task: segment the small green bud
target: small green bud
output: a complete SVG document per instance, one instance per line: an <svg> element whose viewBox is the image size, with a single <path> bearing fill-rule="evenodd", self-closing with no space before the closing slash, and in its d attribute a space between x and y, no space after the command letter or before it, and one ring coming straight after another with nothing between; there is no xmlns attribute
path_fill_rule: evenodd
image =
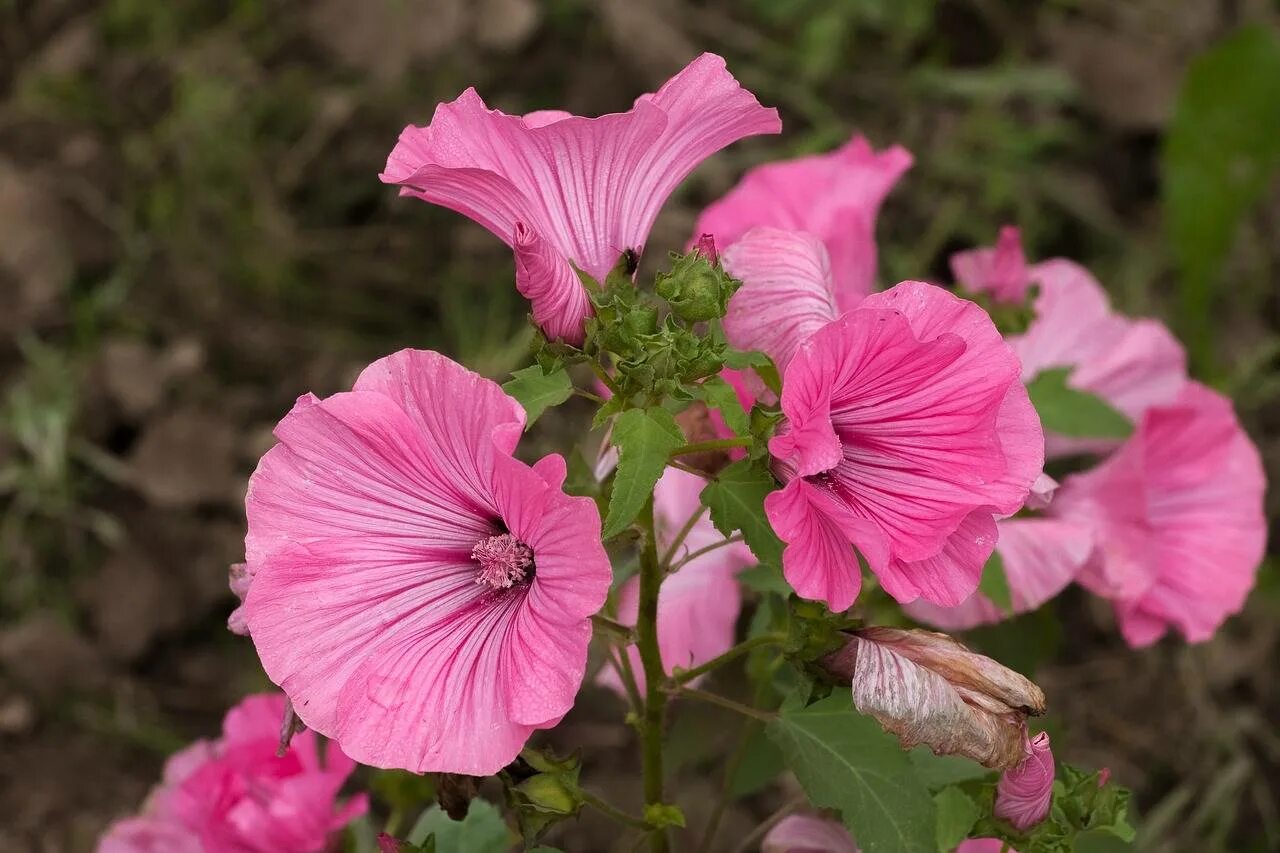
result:
<svg viewBox="0 0 1280 853"><path fill-rule="evenodd" d="M687 255L676 256L671 271L658 274L655 285L657 293L670 304L673 312L677 317L688 322L701 322L724 316L729 299L738 287L738 282L728 276L719 265L696 249Z"/></svg>

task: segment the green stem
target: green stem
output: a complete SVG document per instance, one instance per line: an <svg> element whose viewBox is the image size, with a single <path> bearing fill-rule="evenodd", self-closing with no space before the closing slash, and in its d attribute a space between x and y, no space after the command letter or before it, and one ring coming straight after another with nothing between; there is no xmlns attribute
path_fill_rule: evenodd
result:
<svg viewBox="0 0 1280 853"><path fill-rule="evenodd" d="M673 573L688 563L704 554L735 543L743 541L743 535L736 534L708 545L694 551L688 554L668 569L668 573Z"/></svg>
<svg viewBox="0 0 1280 853"><path fill-rule="evenodd" d="M583 789L581 795L584 803L591 806L605 815L616 821L625 825L645 830L649 829L648 824L642 819L628 814L615 806Z"/></svg>
<svg viewBox="0 0 1280 853"><path fill-rule="evenodd" d="M772 721L776 718L776 714L761 711L730 699L723 696L694 688L679 686L673 686L665 688L670 692L722 707L747 717L767 723Z"/></svg>
<svg viewBox="0 0 1280 853"><path fill-rule="evenodd" d="M708 509L700 504L678 532L660 560L660 565L666 574L678 549L683 543L699 520Z"/></svg>
<svg viewBox="0 0 1280 853"><path fill-rule="evenodd" d="M667 695L663 689L665 676L657 636L657 615L659 591L663 576L657 553L655 534L653 500L650 496L641 514L640 520L644 536L640 562L639 601L636 626L637 644L645 675L646 691L642 726L643 766L643 783L646 806L663 804L663 733ZM650 839L650 853L665 853L669 850L667 833L663 829L653 830Z"/></svg>
<svg viewBox="0 0 1280 853"><path fill-rule="evenodd" d="M718 656L698 666L685 670L679 670L670 678L677 685L683 685L723 665L756 648L767 645L779 645L787 641L786 635L776 633L761 635L747 639Z"/></svg>
<svg viewBox="0 0 1280 853"><path fill-rule="evenodd" d="M673 457L706 451L723 450L750 446L755 440L749 436L711 440L687 444L672 451L669 455Z"/></svg>
<svg viewBox="0 0 1280 853"><path fill-rule="evenodd" d="M591 617L594 626L606 634L627 644L635 642L635 634L632 628L621 623L601 613L597 613Z"/></svg>
<svg viewBox="0 0 1280 853"><path fill-rule="evenodd" d="M583 389L575 388L571 391L575 395L591 401L597 404L602 404L606 402L604 398Z"/></svg>
<svg viewBox="0 0 1280 853"><path fill-rule="evenodd" d="M602 383L615 395L618 390L617 386L613 379L601 365L593 361L588 361L589 366Z"/></svg>
<svg viewBox="0 0 1280 853"><path fill-rule="evenodd" d="M631 705L632 710L638 715L641 711L643 704L631 665L630 657L627 653L628 646L622 647L608 647L607 652L609 662L617 672Z"/></svg>

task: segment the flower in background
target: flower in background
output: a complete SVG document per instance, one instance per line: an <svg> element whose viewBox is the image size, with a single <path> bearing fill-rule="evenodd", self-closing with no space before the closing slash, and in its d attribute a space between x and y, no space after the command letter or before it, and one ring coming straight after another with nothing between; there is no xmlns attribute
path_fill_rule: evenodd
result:
<svg viewBox="0 0 1280 853"><path fill-rule="evenodd" d="M994 811L995 815L1024 831L1041 822L1049 815L1055 771L1055 764L1047 733L1041 732L1033 738L1028 738L1024 745L1025 759L1021 764L1004 772L998 782Z"/></svg>
<svg viewBox="0 0 1280 853"><path fill-rule="evenodd" d="M733 542L695 556L664 580L659 592L657 623L658 644L665 671L670 675L676 668L689 669L708 661L730 648L734 642L734 629L741 607L741 593L736 577L739 571L756 563L753 555L743 542ZM655 525L660 553L666 552L696 512L697 518L679 546L676 562L702 549L723 542L726 537L717 530L706 515L698 496L707 482L699 476L668 467L654 490ZM634 626L638 609L639 579L633 576L624 583L619 592L618 620L624 624ZM645 682L638 651L633 644L626 649L637 684L643 691ZM610 668L601 671L600 682L621 691L621 678Z"/></svg>
<svg viewBox="0 0 1280 853"><path fill-rule="evenodd" d="M995 247L982 247L956 253L951 256L950 263L953 275L957 282L972 291L989 293L997 302L1016 304L1023 302L1032 283L1033 273L1028 267L1022 247L1019 229L1013 226L1005 226L1000 231Z"/></svg>
<svg viewBox="0 0 1280 853"><path fill-rule="evenodd" d="M859 853L859 849L847 829L838 821L811 814L791 814L780 821L768 831L761 844L760 853Z"/></svg>
<svg viewBox="0 0 1280 853"><path fill-rule="evenodd" d="M333 834L367 810L367 797L362 794L340 802L337 794L356 764L332 743L322 753L317 735L303 731L282 754L277 755L286 699L277 693L249 696L226 714L221 738L214 741L197 741L168 759L161 784L151 795L141 815L115 823L98 843L98 853L313 853L326 847Z"/></svg>
<svg viewBox="0 0 1280 853"><path fill-rule="evenodd" d="M695 233L712 233L718 245L726 249L757 227L804 232L820 241L830 258L834 298L842 312L853 307L874 288L877 260L874 228L880 205L897 181L912 165L912 155L898 145L876 153L863 136L855 136L835 152L764 164L749 171L729 193L705 209L695 224Z"/></svg>
<svg viewBox="0 0 1280 853"><path fill-rule="evenodd" d="M642 250L659 209L676 186L704 160L731 143L753 135L780 132L777 110L764 107L729 74L721 57L704 53L654 93L640 96L629 111L589 119L550 109L515 117L489 108L472 88L452 102L438 106L429 126L406 126L388 160L381 180L401 186L401 193L445 206L473 219L514 248L517 289L532 302L534 318L549 338L581 343L591 304L574 268L602 281L626 250Z"/></svg>
<svg viewBox="0 0 1280 853"><path fill-rule="evenodd" d="M1088 589L1113 601L1123 636L1132 646L1148 646L1173 626L1192 642L1208 640L1228 616L1238 612L1254 582L1265 549L1266 529L1263 501L1265 478L1259 453L1237 420L1230 400L1198 383L1188 382L1174 401L1149 407L1138 421L1134 434L1113 454L1092 469L1066 478L1050 509L1054 517L1088 527L1096 548L1078 579Z"/></svg>
<svg viewBox="0 0 1280 853"><path fill-rule="evenodd" d="M727 322L735 347L763 348L784 365L781 406L786 420L768 446L785 487L766 498L767 517L784 543L784 575L802 597L824 601L835 611L851 606L860 589L859 553L891 596L904 603L920 598L945 606L957 605L973 593L997 538L995 518L1021 509L1043 468L1043 440L1038 418L1018 377L1019 363L982 308L931 285L910 281L865 298L857 308L819 327L824 311L821 294L832 292L819 244L790 237L779 243L758 231L744 241L750 246L765 238L798 270L804 245L811 251L801 273L775 281L791 295L777 300L765 277L735 293L736 310L770 315L773 323L756 323L748 336L742 323ZM763 249L750 265L760 270L769 256ZM818 327L796 346L795 339Z"/></svg>
<svg viewBox="0 0 1280 853"><path fill-rule="evenodd" d="M533 730L554 726L572 705L585 670L592 616L604 602L611 577L594 501L561 492L566 469L562 456L549 455L531 467L512 456L525 422L525 412L496 385L434 352L405 350L369 365L350 391L322 400L304 395L274 431L279 443L265 455L251 479L247 499L247 572L252 578L243 607L245 623L268 675L285 690L304 724L337 741L346 753L367 765L489 776L513 760Z"/></svg>

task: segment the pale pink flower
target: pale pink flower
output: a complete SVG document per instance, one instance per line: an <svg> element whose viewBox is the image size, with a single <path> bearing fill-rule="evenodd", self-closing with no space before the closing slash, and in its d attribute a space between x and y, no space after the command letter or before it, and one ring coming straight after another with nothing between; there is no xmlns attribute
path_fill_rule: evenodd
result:
<svg viewBox="0 0 1280 853"><path fill-rule="evenodd" d="M1002 840L995 838L968 839L957 846L955 853L1019 853L1016 849L1005 844Z"/></svg>
<svg viewBox="0 0 1280 853"><path fill-rule="evenodd" d="M742 542L735 542L694 557L663 581L659 593L657 623L658 644L665 672L672 674L676 668L689 669L706 662L729 649L734 644L734 630L741 607L741 591L735 576L756 561L750 551ZM704 548L724 541L726 537L713 526L698 498L707 481L691 473L672 468L666 470L653 492L658 549L664 554L695 512L699 516L676 552L676 562ZM630 627L636 623L639 599L638 577L631 577L619 589L618 621ZM646 685L638 651L633 644L627 650L633 674L641 690ZM599 682L620 691L623 682L611 667L601 671Z"/></svg>
<svg viewBox="0 0 1280 853"><path fill-rule="evenodd" d="M859 849L846 828L838 821L811 814L792 814L780 821L765 835L760 848L761 853L859 853Z"/></svg>
<svg viewBox="0 0 1280 853"><path fill-rule="evenodd" d="M1253 583L1265 549L1266 525L1263 504L1265 477L1257 449L1240 426L1229 399L1197 383L1188 382L1174 401L1149 407L1138 422L1135 432L1116 452L1091 470L1066 478L1050 509L1056 517L1090 527L1096 548L1079 579L1088 589L1113 601L1124 638L1133 646L1148 646L1173 626L1193 643L1209 639L1227 617L1239 611Z"/></svg>
<svg viewBox="0 0 1280 853"><path fill-rule="evenodd" d="M996 301L1010 303L1022 303L1031 285L1032 274L1026 262L1022 247L1019 229L1012 226L1006 226L1000 231L997 243L994 247L984 247L956 253L951 256L950 265L956 281L970 290L989 293Z"/></svg>
<svg viewBox="0 0 1280 853"><path fill-rule="evenodd" d="M1023 382L1030 382L1043 371L1053 368L1072 368L1067 384L1076 389L1095 394L1131 419L1138 419L1149 406L1173 401L1187 380L1185 351L1164 324L1152 319L1133 319L1113 312L1104 289L1086 269L1067 259L1049 259L1026 268L1027 279L1040 289L1033 305L1034 319L1025 334L1009 336L1009 343L1021 360ZM971 289L988 292L1006 302L1010 292L996 264L992 264L985 278L978 278L963 253L952 261L958 277ZM1111 439L1078 439L1046 434L1046 450L1049 458L1083 452L1107 452L1119 443ZM1021 256L1021 248L1010 245L1017 237L1016 229L1004 229L999 247L973 251ZM1003 265L1012 269L1017 265L1010 261Z"/></svg>
<svg viewBox="0 0 1280 853"><path fill-rule="evenodd" d="M1025 759L1017 766L1004 772L998 782L994 813L1020 830L1024 831L1043 821L1049 813L1055 772L1055 765L1048 734L1041 732L1033 738L1028 738L1024 746Z"/></svg>
<svg viewBox="0 0 1280 853"><path fill-rule="evenodd" d="M198 741L171 757L166 765L162 784L153 792L142 815L116 823L99 842L98 853L311 853L325 848L332 835L367 810L367 798L361 794L342 803L336 796L356 764L332 743L322 753L317 735L308 731L297 735L284 755L277 755L281 719L285 711L285 698L277 693L250 696L226 714L221 738L215 741Z"/></svg>
<svg viewBox="0 0 1280 853"><path fill-rule="evenodd" d="M1050 518L1013 518L996 521L999 539L996 546L1011 594L1012 613L1017 614L1033 611L1054 597L1075 579L1092 553L1093 541L1089 526L1067 520ZM904 610L914 619L944 630L965 630L984 624L999 622L1008 616L980 592L976 592L955 607L942 607L921 599L904 605Z"/></svg>
<svg viewBox="0 0 1280 853"><path fill-rule="evenodd" d="M589 119L549 110L516 117L489 109L473 89L437 108L429 126L406 126L388 160L381 180L401 186L401 193L450 208L478 222L515 250L517 289L532 302L533 316L549 338L580 343L590 305L574 266L601 282L626 249L642 250L659 209L676 186L704 160L726 146L745 137L781 131L776 110L764 107L727 72L723 58L704 53L654 93L640 96L629 111Z"/></svg>
<svg viewBox="0 0 1280 853"><path fill-rule="evenodd" d="M340 743L348 755L373 766L479 775L491 775L513 759L534 730L554 726L572 705L584 673L592 616L605 601L611 576L594 501L562 494L565 460L552 454L530 467L512 456L526 419L523 410L495 384L432 352L405 350L369 365L350 391L321 400L306 394L274 430L279 443L264 456L249 484L247 562L254 575L244 606L248 628L268 675L286 691L303 723Z"/></svg>
<svg viewBox="0 0 1280 853"><path fill-rule="evenodd" d="M997 538L995 517L1018 511L1042 471L1043 443L1039 422L1019 377L1019 363L984 311L972 303L924 282L907 282L868 297L856 308L805 339L785 368L781 406L786 420L768 446L786 486L766 498L766 511L777 534L788 544L783 557L785 578L802 597L825 601L835 611L852 605L861 584L856 548L888 593L903 603L921 597L946 607L960 603L974 591Z"/></svg>
<svg viewBox="0 0 1280 853"><path fill-rule="evenodd" d="M836 300L842 311L850 309L874 287L877 257L874 235L875 221L883 199L913 162L910 153L896 145L877 154L864 137L856 136L839 149L829 153L761 165L749 171L730 192L704 210L696 224L694 233L711 233L723 251L758 226L806 232L820 240L830 256Z"/></svg>

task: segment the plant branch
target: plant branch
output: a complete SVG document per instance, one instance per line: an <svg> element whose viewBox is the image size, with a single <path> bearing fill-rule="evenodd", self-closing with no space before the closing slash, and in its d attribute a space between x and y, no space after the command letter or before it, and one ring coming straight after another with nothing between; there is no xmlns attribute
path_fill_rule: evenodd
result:
<svg viewBox="0 0 1280 853"><path fill-rule="evenodd" d="M591 617L593 625L614 638L628 644L635 642L635 633L633 629L601 613L597 613Z"/></svg>
<svg viewBox="0 0 1280 853"><path fill-rule="evenodd" d="M673 573L688 563L704 554L735 543L743 541L743 536L739 534L734 535L705 546L688 554L668 569L668 573Z"/></svg>
<svg viewBox="0 0 1280 853"><path fill-rule="evenodd" d="M591 401L597 404L602 404L607 401L598 395L580 388L575 387L571 390L573 394Z"/></svg>
<svg viewBox="0 0 1280 853"><path fill-rule="evenodd" d="M699 520L700 520L707 510L705 506L699 505L680 529L660 560L660 566L663 570L664 575L668 572L671 562L678 550Z"/></svg>
<svg viewBox="0 0 1280 853"><path fill-rule="evenodd" d="M670 680L676 686L684 685L693 680L727 663L756 648L768 645L780 645L786 642L787 637L779 633L769 633L750 638L729 649L720 655L698 666L688 669L677 670Z"/></svg>
<svg viewBox="0 0 1280 853"><path fill-rule="evenodd" d="M649 826L643 819L630 815L615 806L585 790L580 791L584 803L594 808L615 821L625 825L644 830L649 830Z"/></svg>
<svg viewBox="0 0 1280 853"><path fill-rule="evenodd" d="M717 694L694 688L678 686L665 686L663 689L670 693L695 699L711 704L717 705L745 716L765 723L770 722L776 718L776 714L761 711Z"/></svg>
<svg viewBox="0 0 1280 853"><path fill-rule="evenodd" d="M673 457L708 451L723 450L750 446L755 440L749 436L724 439L717 439L687 444L672 451L669 455Z"/></svg>
<svg viewBox="0 0 1280 853"><path fill-rule="evenodd" d="M667 696L663 689L665 677L657 636L657 615L659 590L664 575L658 561L655 533L653 499L651 495L639 517L644 536L640 558L639 600L636 626L637 644L645 675L646 691L641 729L643 754L643 782L646 807L663 804L663 734ZM655 829L650 836L650 853L666 853L669 849L667 832L663 829Z"/></svg>

